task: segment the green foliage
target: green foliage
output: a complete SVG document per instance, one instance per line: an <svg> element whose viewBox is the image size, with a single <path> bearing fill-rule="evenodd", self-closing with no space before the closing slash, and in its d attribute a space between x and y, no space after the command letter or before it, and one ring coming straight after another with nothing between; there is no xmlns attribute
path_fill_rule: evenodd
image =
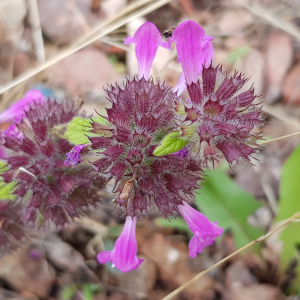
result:
<svg viewBox="0 0 300 300"><path fill-rule="evenodd" d="M76 145L89 143L87 136L92 136L90 137L98 136L100 136L92 133L87 132L91 129L90 119L85 119L78 117L76 117L69 123L66 131L64 135L70 142ZM101 124L107 124L107 121L103 118L100 116L96 116L98 117L93 118L94 122Z"/></svg>
<svg viewBox="0 0 300 300"><path fill-rule="evenodd" d="M1 173L7 171L8 169L8 167L6 163L2 161L0 161L0 201L3 200L14 200L16 196L13 194L12 193L12 192L16 185L16 183L15 181L5 184L2 179L1 177Z"/></svg>
<svg viewBox="0 0 300 300"><path fill-rule="evenodd" d="M231 64L233 65L237 59L246 55L249 53L250 49L248 46L241 46L232 50L229 54L226 60Z"/></svg>
<svg viewBox="0 0 300 300"><path fill-rule="evenodd" d="M300 186L299 182L300 174L300 144L297 149L290 156L285 163L282 170L280 188L280 197L278 214L276 218L276 221L284 220L290 217L296 212L300 211ZM283 243L283 248L281 252L280 267L280 271L284 274L292 259L299 259L300 231L300 223L293 223L284 228L280 235L280 239ZM294 280L291 291L296 292L298 286L300 286L300 266L298 262L297 272L297 276Z"/></svg>
<svg viewBox="0 0 300 300"><path fill-rule="evenodd" d="M180 150L189 143L185 140L177 136L180 134L177 130L177 132L173 132L169 134L165 137L160 145L155 149L154 154L154 155L159 156L161 156L179 151Z"/></svg>
<svg viewBox="0 0 300 300"><path fill-rule="evenodd" d="M203 189L199 191L199 194L196 194L196 203L204 214L208 217L210 221L219 221L219 225L226 230L227 229L231 229L233 233L236 245L239 248L262 235L264 232L259 228L254 227L248 224L247 219L248 216L261 206L261 204L255 200L253 196L239 187L232 179L223 172L217 169L207 174L207 178L203 185Z"/></svg>
<svg viewBox="0 0 300 300"><path fill-rule="evenodd" d="M163 218L157 218L155 222L156 222L157 225L166 227L170 227L175 229L185 231L188 235L190 239L193 235L193 234L190 229L189 229L187 224L183 218L179 217L177 218L170 218L170 220L167 220Z"/></svg>
<svg viewBox="0 0 300 300"><path fill-rule="evenodd" d="M61 293L61 299L64 300L68 300L72 299L75 295L77 291L77 289L75 285L74 284L69 286L64 287Z"/></svg>

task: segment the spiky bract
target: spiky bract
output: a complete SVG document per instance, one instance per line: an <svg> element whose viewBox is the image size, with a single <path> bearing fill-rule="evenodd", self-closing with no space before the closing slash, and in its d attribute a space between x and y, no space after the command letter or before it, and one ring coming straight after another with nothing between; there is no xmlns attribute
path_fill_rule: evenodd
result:
<svg viewBox="0 0 300 300"><path fill-rule="evenodd" d="M108 174L109 178L116 179L115 191L120 193L115 202L123 214L140 217L147 214L150 206L154 203L157 207L160 214L167 218L178 210L177 206L189 198L198 186L196 182L200 179L201 169L190 157L179 157L171 154L160 157L153 156L153 152L167 134L177 128L180 117L175 112L175 102L178 101L177 96L172 91L168 84L157 81L133 78L126 80L124 87L114 86L107 90L108 100L112 103L112 107L107 110L107 119L111 125L107 126L92 122L92 132L101 134L103 136L89 138L93 149L98 152L100 158L92 163L99 173Z"/></svg>
<svg viewBox="0 0 300 300"><path fill-rule="evenodd" d="M44 225L46 221L51 220L58 226L64 226L70 219L80 216L82 209L100 200L97 194L97 190L103 187L105 181L103 177L99 176L92 178L86 175L90 167L84 164L74 167L65 165L66 154L74 147L56 131L55 133L55 128L71 121L78 113L79 107L75 107L72 102L64 101L60 104L55 101L50 100L43 104L34 104L26 114L26 118L21 123L16 125L23 134L23 139L18 139L14 136L4 136L2 148L5 153L5 160L9 168L7 171L1 174L5 182L17 181L17 186L13 193L17 195L16 202L21 202L26 208L23 217L23 223L34 223L39 226Z"/></svg>
<svg viewBox="0 0 300 300"><path fill-rule="evenodd" d="M185 124L182 127L182 136L189 140L187 147L192 157L201 162L205 167L209 168L214 165L214 161L224 157L231 167L240 160L250 161L250 155L256 152L260 147L256 141L261 138L260 132L256 130L264 124L264 118L261 111L260 103L253 103L257 97L254 93L254 87L244 91L240 91L248 80L236 72L232 76L227 72L223 72L221 68L210 65L208 68L204 67L202 75L198 82L187 85L188 94L190 98L184 103L177 103L177 111L183 110L186 114Z"/></svg>

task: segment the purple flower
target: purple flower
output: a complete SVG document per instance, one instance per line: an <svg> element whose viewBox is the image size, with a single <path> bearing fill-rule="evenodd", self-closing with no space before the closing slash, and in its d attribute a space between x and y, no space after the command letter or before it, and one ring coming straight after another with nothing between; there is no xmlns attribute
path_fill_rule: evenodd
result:
<svg viewBox="0 0 300 300"><path fill-rule="evenodd" d="M183 205L179 205L178 208L183 217L187 223L187 224L190 229L194 234L192 238L189 243L189 251L191 257L196 257L197 253L201 253L205 246L211 245L215 240L215 238L221 235L223 231L223 229L217 225L217 222L210 222L206 216L194 209L189 205L185 202L183 202Z"/></svg>
<svg viewBox="0 0 300 300"><path fill-rule="evenodd" d="M72 148L72 149L70 152L66 153L67 158L64 162L65 165L76 165L80 163L82 161L81 156L81 151L86 148L89 144L81 144L83 145L78 145Z"/></svg>
<svg viewBox="0 0 300 300"><path fill-rule="evenodd" d="M117 267L120 271L125 272L129 272L129 271L137 269L140 264L144 261L144 259L140 259L136 256L137 250L137 245L135 233L136 229L136 217L132 218L129 216L127 216L124 227L121 234L117 240L112 251L103 251L97 255L98 261L101 263L113 262L113 267Z"/></svg>
<svg viewBox="0 0 300 300"><path fill-rule="evenodd" d="M126 80L123 87L116 85L107 90L107 99L113 104L107 110L107 118L111 126L106 129L107 133L94 137L90 137L91 147L100 157L93 164L97 173L106 174L115 179L115 190L120 193L115 202L118 210L125 215L133 217L147 216L151 203L156 206L160 214L166 218L177 213L177 206L190 197L195 189L199 188L198 182L202 173L201 167L189 156L179 157L172 154L161 156L154 156L153 152L166 134L177 129L176 121L181 122L176 118L182 118L175 113L175 103L179 99L168 84L157 81L133 78ZM92 122L92 128L96 127L96 123Z"/></svg>
<svg viewBox="0 0 300 300"><path fill-rule="evenodd" d="M23 140L24 136L22 132L17 128L15 124L13 124L9 126L4 132L4 136L7 137L13 137L20 140Z"/></svg>
<svg viewBox="0 0 300 300"><path fill-rule="evenodd" d="M161 34L158 30L155 25L149 22L147 22L142 25L139 28L135 33L133 37L127 37L124 44L128 44L133 43L136 45L136 55L138 62L138 77L140 80L143 76L148 81L152 63L155 57L157 50L158 46L162 46L165 44L162 40Z"/></svg>
<svg viewBox="0 0 300 300"><path fill-rule="evenodd" d="M198 77L202 75L203 66L208 68L211 63L213 57L214 51L211 41L214 38L207 36L205 36L201 43L201 53L199 58L198 67ZM175 92L177 91L178 96L182 94L186 89L186 84L184 72L183 71L176 85L173 90Z"/></svg>
<svg viewBox="0 0 300 300"><path fill-rule="evenodd" d="M183 71L185 75L186 83L190 84L197 81L199 76L199 69L200 59L202 52L202 47L201 43L205 38L205 33L203 29L200 25L193 21L187 20L180 24L173 32L172 37L169 41L169 43L173 41L177 44L176 45L178 56L178 60L182 65Z"/></svg>
<svg viewBox="0 0 300 300"><path fill-rule="evenodd" d="M183 148L180 150L172 154L178 156L180 158L184 158L188 156L189 154L189 152L186 147Z"/></svg>
<svg viewBox="0 0 300 300"><path fill-rule="evenodd" d="M13 122L19 123L25 115L26 114L24 113L29 111L31 105L35 103L42 103L42 105L45 101L45 98L40 90L30 90L23 99L20 100L15 103L7 109L7 110L0 114L0 123Z"/></svg>
<svg viewBox="0 0 300 300"><path fill-rule="evenodd" d="M8 169L1 173L5 184L15 180L17 185L13 192L16 196L17 203L21 203L24 209L22 219L25 224L34 222L38 226L46 225L53 222L59 227L66 225L72 219L81 215L83 209L96 204L101 198L96 192L103 187L106 181L104 176L91 177L86 174L91 170L89 166L83 164L75 168L64 164L66 153L70 152L73 147L68 140L55 133L55 127L62 127L76 116L83 116L77 112L81 109L72 102L66 101L58 103L54 100L50 100L44 103L38 103L32 104L26 114L26 122L15 125L23 135L23 139L18 139L12 134L14 127L2 136L1 141L0 155L7 164Z"/></svg>

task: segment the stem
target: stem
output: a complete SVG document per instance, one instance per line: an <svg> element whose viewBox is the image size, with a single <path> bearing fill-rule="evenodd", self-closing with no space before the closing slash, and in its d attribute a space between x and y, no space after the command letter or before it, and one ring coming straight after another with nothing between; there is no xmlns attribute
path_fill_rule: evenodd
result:
<svg viewBox="0 0 300 300"><path fill-rule="evenodd" d="M293 136L299 135L300 133L300 132L295 132L297 133L294 133L287 135L272 139L265 141L259 142L258 144L262 145L275 141L279 140Z"/></svg>
<svg viewBox="0 0 300 300"><path fill-rule="evenodd" d="M292 216L284 221L282 224L266 234L252 241L243 247L234 252L218 262L211 267L201 272L192 279L181 286L172 292L162 299L163 300L169 300L171 299L182 291L192 283L200 278L216 267L220 265L232 257L255 244L264 240L272 234L290 223L296 221L294 220L300 217L300 212L297 212Z"/></svg>

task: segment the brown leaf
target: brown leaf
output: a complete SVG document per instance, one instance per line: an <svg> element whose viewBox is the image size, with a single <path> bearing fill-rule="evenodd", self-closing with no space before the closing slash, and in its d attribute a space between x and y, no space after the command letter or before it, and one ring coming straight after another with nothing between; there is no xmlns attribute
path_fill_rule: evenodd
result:
<svg viewBox="0 0 300 300"><path fill-rule="evenodd" d="M287 71L290 67L292 62L293 56L293 51L292 47L291 38L287 35L280 33L273 33L268 37L267 48L267 78L269 84L265 99L269 104L277 100L281 93L281 86L284 78Z"/></svg>
<svg viewBox="0 0 300 300"><path fill-rule="evenodd" d="M25 294L33 294L41 298L45 298L48 294L51 288L54 274L54 271L51 266L47 262L42 250L39 248L33 248L33 246L27 246L19 249L18 251L5 256L0 261L0 277L6 280L17 292Z"/></svg>
<svg viewBox="0 0 300 300"><path fill-rule="evenodd" d="M289 103L290 104L300 104L300 63L298 63L288 74L284 81L283 86L282 93L283 91L283 99L284 101Z"/></svg>
<svg viewBox="0 0 300 300"><path fill-rule="evenodd" d="M224 299L225 300L254 300L252 299L259 300L285 300L286 298L278 287L276 287L269 285L260 285L256 284L248 287L237 287L225 292Z"/></svg>

